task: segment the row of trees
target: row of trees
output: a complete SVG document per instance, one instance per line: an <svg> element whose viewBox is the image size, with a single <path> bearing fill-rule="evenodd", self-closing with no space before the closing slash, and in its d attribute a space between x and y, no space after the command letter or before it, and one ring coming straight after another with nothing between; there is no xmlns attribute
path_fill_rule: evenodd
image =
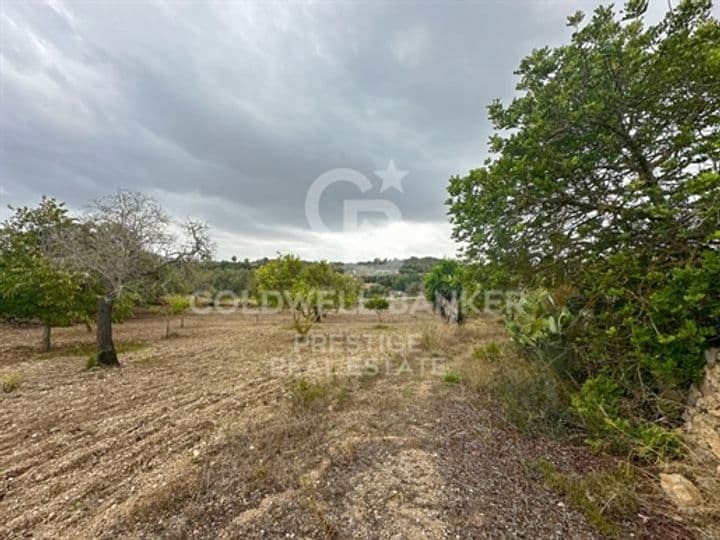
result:
<svg viewBox="0 0 720 540"><path fill-rule="evenodd" d="M522 340L532 353L555 367L559 376L577 390L571 405L599 442L621 430L651 446L667 440L658 428L679 422L685 393L703 372L705 344L720 332L720 23L712 17L710 0L683 0L656 25L646 26L643 20L647 2L630 1L620 16L610 7L599 7L586 25L580 11L567 20L574 32L567 46L537 49L519 64L518 96L507 107L496 101L487 108L495 131L489 142L493 155L482 167L450 180L448 205L455 238L466 246L464 254L485 286L544 290L523 313L537 320L511 326L518 333L533 332ZM573 319L570 329L561 330L556 323L559 316Z"/></svg>
<svg viewBox="0 0 720 540"><path fill-rule="evenodd" d="M325 262L305 262L292 254L253 262L236 260L217 262L210 260L211 246L205 225L196 221L176 225L155 201L140 193L120 192L92 202L82 216L71 216L63 203L45 196L37 207L13 208L14 214L0 226L0 318L12 321L39 321L43 327L42 351L51 350L51 328L84 322L90 331L92 318L97 321L98 362L104 365L118 365L112 334L112 323L127 319L137 304L157 305L168 321L166 335L170 333L169 321L172 316L182 316L189 308L188 295L198 291L247 293L261 301L286 303L291 309L295 328L304 336L314 323L322 321L328 311L356 305L363 282L342 271L342 265ZM389 306L376 290L366 307L379 315ZM409 267L398 276L420 281L416 268ZM172 229L180 229L185 233L177 238ZM418 259L409 263L425 264L426 260Z"/></svg>
<svg viewBox="0 0 720 540"><path fill-rule="evenodd" d="M119 365L112 337L112 322L127 315L129 305L134 295L152 292L159 296L177 277L177 272L186 263L210 257L212 246L205 223L194 221L176 225L153 199L141 193L119 192L89 203L86 213L72 217L63 204L51 198L43 198L37 208L19 207L0 227L0 318L21 320L28 319L41 321L44 327L43 348L50 349L51 327L97 318L97 361L103 365ZM179 236L171 232L176 228L183 232Z"/></svg>

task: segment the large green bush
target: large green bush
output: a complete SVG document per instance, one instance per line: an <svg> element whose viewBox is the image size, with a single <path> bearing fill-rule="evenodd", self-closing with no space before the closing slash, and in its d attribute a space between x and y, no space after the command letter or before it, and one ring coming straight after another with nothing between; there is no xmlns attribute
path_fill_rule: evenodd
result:
<svg viewBox="0 0 720 540"><path fill-rule="evenodd" d="M466 176L451 179L448 202L456 239L464 243L466 257L484 270L474 273L494 286L500 283L528 291L507 322L513 336L531 358L544 363L574 388L571 408L593 442L604 446L633 447L635 453L651 459L676 452L680 444L670 429L680 422L687 391L702 374L707 341L720 335L720 94L720 23L712 15L709 0L683 0L656 25L644 25L645 2L629 2L620 15L611 7L598 7L587 24L580 11L567 19L574 32L568 45L536 50L520 63L518 95L507 107L496 101L488 109L496 132L491 138L492 159Z"/></svg>

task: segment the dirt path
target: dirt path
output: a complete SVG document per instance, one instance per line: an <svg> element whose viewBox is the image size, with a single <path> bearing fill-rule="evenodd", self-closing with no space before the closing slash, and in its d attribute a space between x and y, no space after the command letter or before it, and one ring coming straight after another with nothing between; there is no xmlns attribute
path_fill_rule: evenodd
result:
<svg viewBox="0 0 720 540"><path fill-rule="evenodd" d="M123 369L84 371L82 356L62 356L63 349L92 340L81 327L56 331L59 352L48 357L35 355L28 347L37 330L0 328L0 372L19 371L24 377L18 390L0 397L0 537L191 537L487 538L524 536L591 538L595 535L583 517L547 489L525 464L541 457L571 469L589 458L585 452L553 443L523 439L503 419L497 409L466 393L461 385L445 383L439 375L451 368L452 358L472 343L498 336L498 329L483 321L429 344L439 325L429 316L405 317L378 326L371 318L337 315L318 327L311 342L297 346L285 318L276 315L256 322L253 316L192 317L177 339L163 340L163 321L137 320L117 327L117 340L147 343L147 348L122 354Z"/></svg>

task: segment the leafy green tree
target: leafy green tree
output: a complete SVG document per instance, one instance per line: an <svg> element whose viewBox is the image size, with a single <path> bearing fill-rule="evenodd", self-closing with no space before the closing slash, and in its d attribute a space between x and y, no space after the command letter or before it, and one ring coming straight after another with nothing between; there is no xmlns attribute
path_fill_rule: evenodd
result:
<svg viewBox="0 0 720 540"><path fill-rule="evenodd" d="M265 296L268 301L279 301L288 304L292 313L294 326L300 335L306 335L314 322L321 322L326 313L326 309L339 309L356 303L359 287L358 282L351 276L340 273L330 264L324 261L309 263L303 261L294 255L288 253L268 262L257 269L255 276L259 294Z"/></svg>
<svg viewBox="0 0 720 540"><path fill-rule="evenodd" d="M319 321L319 311L317 305L320 300L319 295L319 290L304 280L297 280L289 292L291 312L293 320L293 326L297 333L303 338L307 335L314 323Z"/></svg>
<svg viewBox="0 0 720 540"><path fill-rule="evenodd" d="M582 12L568 18L575 31L568 46L537 49L520 63L518 91L522 94L505 107L497 100L488 109L495 132L489 145L496 156L466 176L451 179L448 200L455 238L466 244L467 257L500 264L529 281L548 282L571 279L582 273L583 264L620 252L632 252L652 260L656 268L665 268L719 242L713 235L717 229L720 204L720 129L720 24L710 16L710 0L684 0L657 25L645 27L636 1L623 20L618 20L611 7L598 7L589 23L581 27Z"/></svg>
<svg viewBox="0 0 720 540"><path fill-rule="evenodd" d="M52 239L53 247L52 252L53 258L68 268L88 274L98 283L96 343L98 363L105 366L119 366L112 335L113 314L114 306L122 295L148 281L157 281L163 269L184 264L190 261L209 258L212 248L206 224L190 220L181 225L185 235L179 239L172 231L170 218L156 201L142 193L121 191L92 202L76 226L54 232Z"/></svg>
<svg viewBox="0 0 720 540"><path fill-rule="evenodd" d="M166 320L166 330L165 337L170 338L170 323L171 317L180 317L180 327L184 328L184 317L191 306L190 297L183 295L168 295L163 298L163 310Z"/></svg>
<svg viewBox="0 0 720 540"><path fill-rule="evenodd" d="M51 327L56 326L66 326L84 317L90 301L87 280L52 263L45 254L51 233L56 230L71 227L73 223L63 205L52 198L44 197L36 208L23 207L15 209L15 214L0 225L0 317L8 319L24 319L41 321L44 329L41 345L43 352L51 349Z"/></svg>
<svg viewBox="0 0 720 540"><path fill-rule="evenodd" d="M277 256L279 258L269 261L256 270L256 279L259 294L264 294L275 293L280 295L280 302L282 302L284 292L292 290L304 267L304 263L297 256L290 254ZM267 301L275 301L277 296L267 297Z"/></svg>
<svg viewBox="0 0 720 540"><path fill-rule="evenodd" d="M306 263L300 275L299 279L315 289L318 300L315 304L314 310L316 315L316 322L320 322L326 314L325 308L337 310L355 305L358 297L359 285L356 279L349 275L341 273L331 264L324 261L310 263Z"/></svg>
<svg viewBox="0 0 720 540"><path fill-rule="evenodd" d="M368 309L374 310L378 317L379 321L382 321L382 312L389 309L389 302L387 298L382 297L378 296L374 296L366 300L364 305Z"/></svg>
<svg viewBox="0 0 720 540"><path fill-rule="evenodd" d="M574 31L568 45L535 50L519 64L518 96L507 106L496 101L488 107L495 133L490 140L491 156L482 167L450 180L448 205L455 238L465 245L464 255L495 283L545 288L554 298L561 289L572 291L567 303L573 322L560 334L540 331L528 346L557 352L558 357L548 358L580 390L573 400L575 411L595 431L600 417L608 430L620 427L646 447L667 442L662 426L679 422L687 389L701 375L704 364L703 350L710 338L720 335L720 34L720 22L711 16L710 0L683 0L655 25L644 24L645 1L632 0L621 15L609 7L598 7L586 24L580 11L567 19ZM596 389L612 387L615 405L611 411ZM536 326L528 310L526 325L512 327L520 334ZM547 335L560 347L542 348ZM609 432L596 433L595 440L605 440Z"/></svg>
<svg viewBox="0 0 720 540"><path fill-rule="evenodd" d="M452 320L461 325L464 321L464 314L462 308L463 276L463 267L458 261L446 259L439 262L429 271L424 280L424 291L426 299L433 303L433 307L442 317L448 321Z"/></svg>

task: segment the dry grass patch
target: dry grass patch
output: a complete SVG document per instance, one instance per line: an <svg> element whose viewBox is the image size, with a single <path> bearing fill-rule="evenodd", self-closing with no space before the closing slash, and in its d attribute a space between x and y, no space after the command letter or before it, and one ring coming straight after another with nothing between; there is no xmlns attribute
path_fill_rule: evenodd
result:
<svg viewBox="0 0 720 540"><path fill-rule="evenodd" d="M370 328L374 330L390 330L393 328L387 324L379 323L371 326Z"/></svg>
<svg viewBox="0 0 720 540"><path fill-rule="evenodd" d="M569 412L570 392L548 365L524 358L511 343L496 344L494 341L478 348L468 357L463 358L459 370L465 384L482 395L490 396L502 403L510 421L525 433L535 435L546 434L566 436L573 423Z"/></svg>
<svg viewBox="0 0 720 540"><path fill-rule="evenodd" d="M422 325L420 332L420 340L419 345L422 350L432 354L436 354L445 350L447 345L450 340L452 333L450 327L446 324L438 322L430 322Z"/></svg>
<svg viewBox="0 0 720 540"><path fill-rule="evenodd" d="M37 356L42 358L86 357L96 352L96 343L85 343L83 344L77 344L67 347L59 348ZM116 352L120 354L139 351L147 347L147 344L138 342L129 342L121 341L115 343Z"/></svg>
<svg viewBox="0 0 720 540"><path fill-rule="evenodd" d="M700 456L693 452L689 452L683 461L675 461L668 464L666 472L677 472L689 479L698 489L702 498L697 505L684 508L683 512L690 521L703 532L703 538L720 538L720 463L715 459L708 456Z"/></svg>
<svg viewBox="0 0 720 540"><path fill-rule="evenodd" d="M339 532L336 525L329 518L322 504L318 501L316 488L312 479L304 476L300 478L300 485L303 496L302 503L306 510L314 517L322 532L324 538L331 539L339 538Z"/></svg>
<svg viewBox="0 0 720 540"><path fill-rule="evenodd" d="M325 400L328 396L330 392L330 388L328 384L317 381L314 381L304 377L300 377L293 382L290 387L290 394L292 402L294 406L306 409L312 407Z"/></svg>

